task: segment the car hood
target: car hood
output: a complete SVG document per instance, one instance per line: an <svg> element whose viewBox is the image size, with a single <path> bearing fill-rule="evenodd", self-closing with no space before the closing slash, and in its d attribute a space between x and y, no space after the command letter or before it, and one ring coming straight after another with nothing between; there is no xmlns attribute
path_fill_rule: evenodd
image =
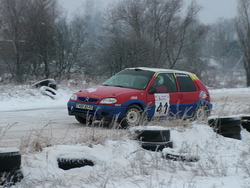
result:
<svg viewBox="0 0 250 188"><path fill-rule="evenodd" d="M87 97L99 98L112 97L116 97L116 96L135 91L135 89L125 88L121 87L109 86L94 86L87 89L82 90L76 93L78 96Z"/></svg>

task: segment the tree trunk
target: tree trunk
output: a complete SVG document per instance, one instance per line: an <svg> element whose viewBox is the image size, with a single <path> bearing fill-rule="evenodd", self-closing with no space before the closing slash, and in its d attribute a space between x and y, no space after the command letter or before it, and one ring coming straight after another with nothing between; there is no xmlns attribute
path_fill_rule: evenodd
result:
<svg viewBox="0 0 250 188"><path fill-rule="evenodd" d="M250 87L250 59L246 59L244 62L245 69L246 73L246 83L247 87Z"/></svg>

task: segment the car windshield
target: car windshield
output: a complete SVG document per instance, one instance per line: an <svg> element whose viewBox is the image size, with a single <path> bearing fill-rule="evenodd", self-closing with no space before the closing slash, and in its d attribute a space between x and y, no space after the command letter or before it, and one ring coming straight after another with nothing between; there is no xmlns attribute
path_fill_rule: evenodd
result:
<svg viewBox="0 0 250 188"><path fill-rule="evenodd" d="M151 71L147 71L139 69L126 69L116 74L102 84L103 85L108 86L112 86L129 88L143 90L146 88L149 82L154 74L155 73Z"/></svg>

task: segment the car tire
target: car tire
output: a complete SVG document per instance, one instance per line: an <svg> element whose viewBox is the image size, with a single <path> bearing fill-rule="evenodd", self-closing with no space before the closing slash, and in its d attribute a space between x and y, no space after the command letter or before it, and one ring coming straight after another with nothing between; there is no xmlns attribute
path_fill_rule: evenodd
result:
<svg viewBox="0 0 250 188"><path fill-rule="evenodd" d="M122 121L121 122L122 127L124 128L131 127L139 125L140 122L142 117L142 108L140 106L136 105L130 105L127 109L125 113L125 115Z"/></svg>
<svg viewBox="0 0 250 188"><path fill-rule="evenodd" d="M208 124L212 127L226 127L237 126L241 124L241 119L238 117L217 117L213 118L209 118L208 120Z"/></svg>
<svg viewBox="0 0 250 188"><path fill-rule="evenodd" d="M235 139L241 140L241 134L237 134L237 133L232 134L228 133L230 134L224 133L223 132L222 136Z"/></svg>
<svg viewBox="0 0 250 188"><path fill-rule="evenodd" d="M154 151L161 151L165 148L169 147L171 148L173 147L173 143L170 140L170 130L168 129L147 129L147 127L142 127L144 128L133 128L130 130L132 135L133 139L138 140L142 148L147 150Z"/></svg>
<svg viewBox="0 0 250 188"><path fill-rule="evenodd" d="M191 156L187 156L180 154L172 154L168 153L164 155L163 158L169 160L177 161L190 162L196 162L200 159L199 157Z"/></svg>
<svg viewBox="0 0 250 188"><path fill-rule="evenodd" d="M73 168L77 168L87 166L94 166L94 164L91 160L85 159L79 159L67 158L61 157L57 159L58 165L58 167L64 170L68 170Z"/></svg>
<svg viewBox="0 0 250 188"><path fill-rule="evenodd" d="M242 116L241 118L241 122L242 128L246 129L249 133L250 131L250 116Z"/></svg>
<svg viewBox="0 0 250 188"><path fill-rule="evenodd" d="M46 80L42 80L38 82L36 82L36 83L32 85L32 87L36 87L37 88L43 86L47 86L54 89L55 91L57 87L55 80L53 79L44 79Z"/></svg>
<svg viewBox="0 0 250 188"><path fill-rule="evenodd" d="M173 148L173 143L171 141L163 142L148 142L142 141L144 142L140 142L142 148L147 150L154 151L161 151L165 148Z"/></svg>
<svg viewBox="0 0 250 188"><path fill-rule="evenodd" d="M152 130L143 129L135 131L136 136L136 140L137 139L141 141L156 142L163 142L170 141L170 130L166 129L167 130Z"/></svg>
<svg viewBox="0 0 250 188"><path fill-rule="evenodd" d="M197 106L197 107L195 111L194 116L193 115L194 120L203 120L207 119L207 118L209 115L209 111L207 106L205 105L201 105Z"/></svg>
<svg viewBox="0 0 250 188"><path fill-rule="evenodd" d="M23 178L23 174L21 169L17 169L17 170L8 171L0 172L0 185L4 187L9 187L13 185L18 182L20 182Z"/></svg>
<svg viewBox="0 0 250 188"><path fill-rule="evenodd" d="M21 166L21 155L19 150L11 148L0 148L0 172L16 170L20 168Z"/></svg>
<svg viewBox="0 0 250 188"><path fill-rule="evenodd" d="M210 126L211 126L215 132L223 136L230 138L239 139L240 141L241 137L240 135L241 129L241 118L237 117L220 117L216 118L212 118L208 120L209 127Z"/></svg>
<svg viewBox="0 0 250 188"><path fill-rule="evenodd" d="M78 115L75 115L75 118L79 123L86 124L87 122L86 118L84 118Z"/></svg>
<svg viewBox="0 0 250 188"><path fill-rule="evenodd" d="M54 89L47 86L43 86L39 89L41 93L50 97L53 99L56 99L57 95L57 91Z"/></svg>

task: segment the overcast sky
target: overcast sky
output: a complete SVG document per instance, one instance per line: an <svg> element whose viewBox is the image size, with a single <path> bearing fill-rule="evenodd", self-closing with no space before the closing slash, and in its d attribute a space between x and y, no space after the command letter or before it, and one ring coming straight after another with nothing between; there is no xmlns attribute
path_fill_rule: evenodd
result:
<svg viewBox="0 0 250 188"><path fill-rule="evenodd" d="M223 17L224 18L232 18L236 16L237 8L237 0L197 0L195 1L203 7L199 13L200 21L206 24L208 24L216 22L218 19L219 18ZM190 2L193 0L185 0L184 1Z"/></svg>
<svg viewBox="0 0 250 188"><path fill-rule="evenodd" d="M231 18L235 17L237 10L237 0L196 0L197 3L203 7L200 12L199 15L200 20L202 23L209 24L216 22L219 18ZM67 11L68 9L68 14L70 15L75 13L81 11L83 4L84 0L58 0ZM114 1L116 0L98 0L100 6L101 5L106 5L110 2ZM191 0L184 0L182 1L186 3L184 4L188 4L193 1Z"/></svg>

